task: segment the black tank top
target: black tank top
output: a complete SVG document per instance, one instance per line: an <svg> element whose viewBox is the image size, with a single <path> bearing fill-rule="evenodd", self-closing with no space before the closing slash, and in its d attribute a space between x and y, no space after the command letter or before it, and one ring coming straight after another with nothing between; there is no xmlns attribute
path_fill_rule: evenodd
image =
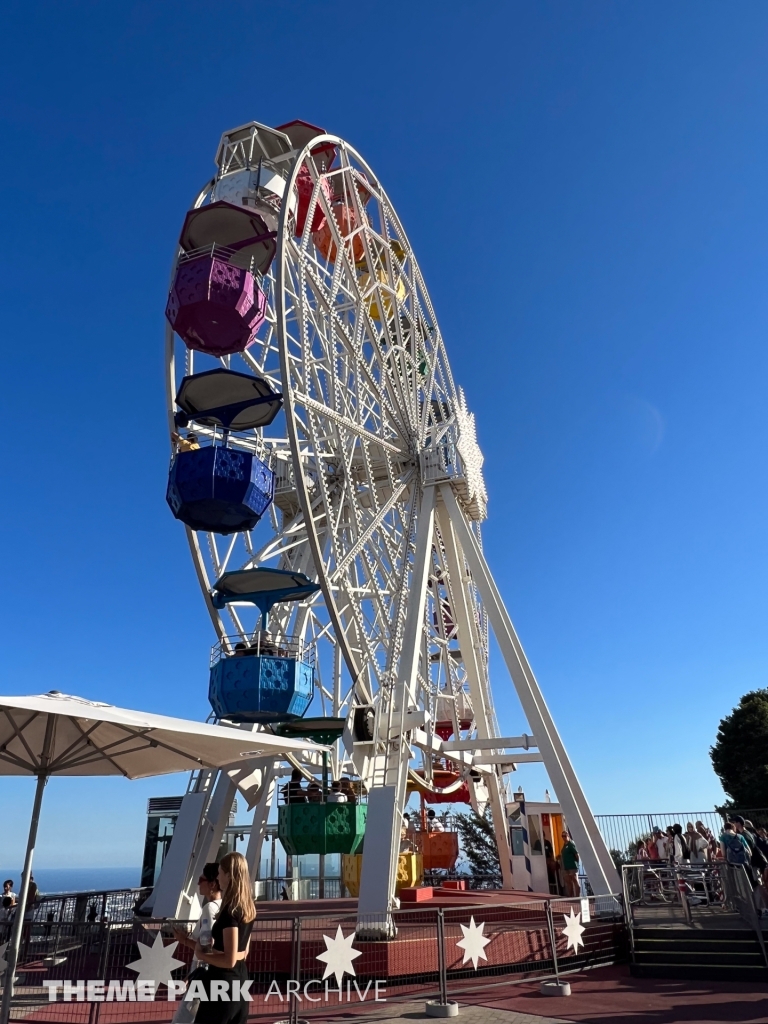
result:
<svg viewBox="0 0 768 1024"><path fill-rule="evenodd" d="M222 908L214 923L211 931L214 951L224 952L224 945L223 934L225 929L232 928L238 928L238 942L237 951L242 953L246 949L252 930L254 922L242 923L238 915L233 915L228 908Z"/></svg>

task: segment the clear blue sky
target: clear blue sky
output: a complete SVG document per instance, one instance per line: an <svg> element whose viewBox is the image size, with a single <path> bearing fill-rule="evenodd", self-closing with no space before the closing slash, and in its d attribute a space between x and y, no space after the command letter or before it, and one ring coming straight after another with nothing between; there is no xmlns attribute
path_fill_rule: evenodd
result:
<svg viewBox="0 0 768 1024"><path fill-rule="evenodd" d="M0 90L4 456L3 691L15 693L61 690L159 712L205 716L210 629L182 532L163 502L168 459L163 392L163 311L171 253L184 211L208 175L221 131L251 119L274 125L300 116L348 138L378 170L414 244L442 324L454 371L477 415L491 499L485 550L595 811L705 809L722 796L707 755L719 721L748 689L768 685L766 419L768 231L768 7L763 3L659 2L354 3L28 2L4 4ZM49 784L39 848L40 865L139 863L146 796L182 791L183 778L144 783L59 780ZM4 818L2 863L18 863L32 795L32 781L0 780ZM522 726L508 683L497 670L496 700L503 729ZM544 788L538 775L520 773L532 798Z"/></svg>

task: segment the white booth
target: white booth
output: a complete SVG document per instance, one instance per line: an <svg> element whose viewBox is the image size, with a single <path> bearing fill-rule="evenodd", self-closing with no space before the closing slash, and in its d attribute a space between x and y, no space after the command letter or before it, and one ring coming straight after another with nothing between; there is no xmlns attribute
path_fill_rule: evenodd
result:
<svg viewBox="0 0 768 1024"><path fill-rule="evenodd" d="M559 895L563 890L558 858L563 846L562 833L566 823L560 805L552 802L534 802L525 800L525 807L530 847L531 883L533 890L537 893ZM512 844L514 885L516 889L527 889L523 843L523 830L518 803L510 803L507 807Z"/></svg>

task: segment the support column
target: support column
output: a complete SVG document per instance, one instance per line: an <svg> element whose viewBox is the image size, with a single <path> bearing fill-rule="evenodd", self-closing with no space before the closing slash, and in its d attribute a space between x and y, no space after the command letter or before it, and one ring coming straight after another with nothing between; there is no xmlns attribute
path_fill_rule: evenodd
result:
<svg viewBox="0 0 768 1024"><path fill-rule="evenodd" d="M372 788L369 794L365 841L358 907L358 933L385 937L390 931L389 915L394 895L408 767L411 751L403 733L405 716L415 693L419 662L422 648L421 637L434 534L435 487L430 486L423 489L418 516L413 570L408 595L408 603L396 684L393 688L389 707L380 707L380 721L391 721L391 735L387 726L385 785Z"/></svg>
<svg viewBox="0 0 768 1024"><path fill-rule="evenodd" d="M43 796L48 777L45 773L53 746L53 739L55 731L55 715L49 715L46 724L46 734L44 744L44 753L41 759L41 770L38 774L19 897L10 940L8 944L3 996L0 1008L0 1018L4 1024L9 1022L14 989L16 970L24 931L27 896L32 870L32 864L37 835Z"/></svg>
<svg viewBox="0 0 768 1024"><path fill-rule="evenodd" d="M197 792L185 794L175 826L171 843L154 890L153 917L188 919L199 915L199 903L196 890L197 880L204 864L216 858L236 793L236 785L225 771L220 771L212 794Z"/></svg>
<svg viewBox="0 0 768 1024"><path fill-rule="evenodd" d="M496 638L529 724L534 734L546 768L574 839L594 893L599 896L620 890L617 873L558 733L481 549L449 485L441 485L441 495L488 615Z"/></svg>
<svg viewBox="0 0 768 1024"><path fill-rule="evenodd" d="M438 508L438 517L448 573L454 620L458 626L460 647L469 685L478 737L482 739L493 738L491 710L488 706L484 681L485 668L481 659L481 643L469 602L464 558L456 539L450 518L446 512L445 506L441 503ZM502 874L502 886L505 890L514 888L512 857L505 801L500 773L497 769L487 778L494 830Z"/></svg>
<svg viewBox="0 0 768 1024"><path fill-rule="evenodd" d="M258 800L255 806L254 815L245 855L252 880L257 878L260 865L261 852L266 831L267 822L275 791L275 769L274 764L269 767L265 767L262 785Z"/></svg>

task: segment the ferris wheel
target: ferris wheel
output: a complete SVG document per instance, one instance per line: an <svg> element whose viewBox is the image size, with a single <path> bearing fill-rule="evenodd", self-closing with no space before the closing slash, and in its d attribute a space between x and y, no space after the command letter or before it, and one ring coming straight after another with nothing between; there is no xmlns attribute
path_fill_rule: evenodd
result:
<svg viewBox="0 0 768 1024"><path fill-rule="evenodd" d="M369 921L390 912L395 890L403 809L411 789L445 800L462 793L478 812L490 804L505 888L514 886L504 780L520 761L544 761L595 890L609 893L614 869L481 550L480 523L486 518L487 498L473 416L452 375L437 318L406 232L374 171L348 143L300 120L275 129L253 122L224 134L216 154L217 174L201 191L183 223L167 311L167 397L173 457L167 500L185 527L200 586L217 635L210 698L216 716L272 729L307 714L336 722L330 772L354 774L368 794L365 850L359 889L359 914ZM489 627L496 636L533 736L501 737L488 672ZM265 775L255 816L269 812ZM256 663L261 663L257 693L247 680Z"/></svg>

